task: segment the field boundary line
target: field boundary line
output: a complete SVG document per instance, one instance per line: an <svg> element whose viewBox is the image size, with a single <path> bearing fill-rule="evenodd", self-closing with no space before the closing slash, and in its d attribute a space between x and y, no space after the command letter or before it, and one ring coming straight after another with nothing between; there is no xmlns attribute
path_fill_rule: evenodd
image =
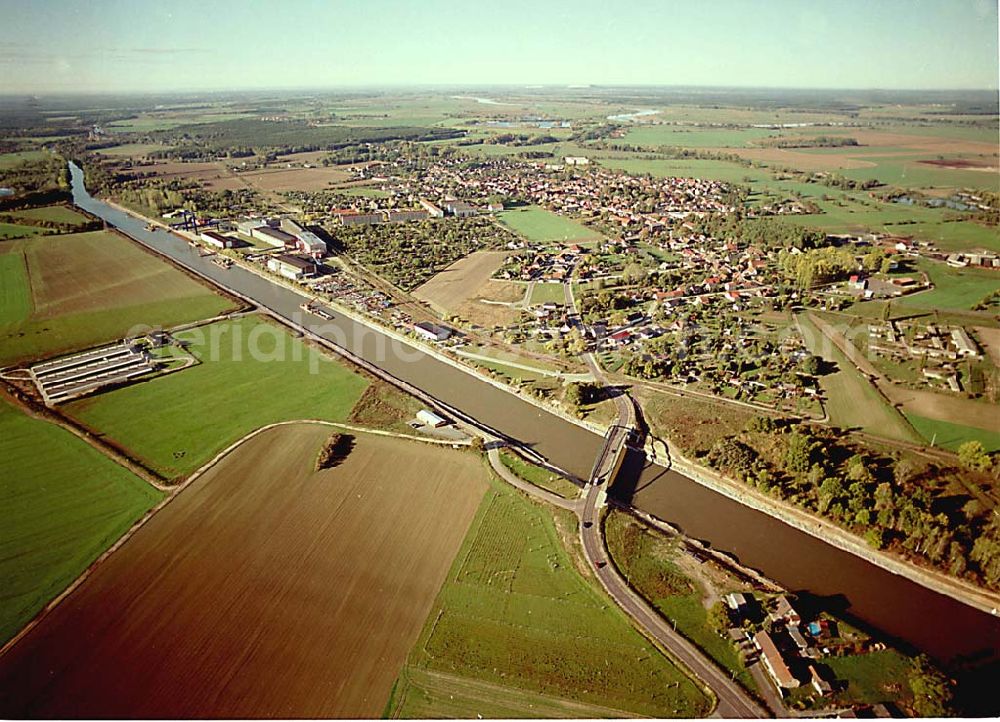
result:
<svg viewBox="0 0 1000 722"><path fill-rule="evenodd" d="M114 553L135 535L146 523L196 481L244 443L271 429L287 425L308 424L341 428L353 431L417 441L424 441L440 445L469 445L471 441L462 442L428 439L399 433L348 425L318 419L300 419L280 421L265 425L251 431L229 445L200 467L190 476L178 485L159 490L167 492L166 496L135 522L130 528L83 570L69 586L47 604L15 635L0 647L0 659L26 636L75 591Z"/></svg>

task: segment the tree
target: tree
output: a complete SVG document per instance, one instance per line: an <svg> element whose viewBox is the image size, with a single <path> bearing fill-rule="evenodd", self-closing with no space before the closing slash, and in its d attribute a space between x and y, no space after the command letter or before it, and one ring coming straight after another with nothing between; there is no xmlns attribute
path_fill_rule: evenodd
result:
<svg viewBox="0 0 1000 722"><path fill-rule="evenodd" d="M821 363L822 359L818 356L810 354L803 359L800 365L800 370L805 374L814 376L818 374L821 368Z"/></svg>
<svg viewBox="0 0 1000 722"><path fill-rule="evenodd" d="M958 448L958 456L960 464L967 469L978 471L987 471L992 465L992 461L990 455L986 453L980 441L976 440L972 440L964 443Z"/></svg>
<svg viewBox="0 0 1000 722"><path fill-rule="evenodd" d="M920 655L913 660L908 680L914 696L913 701L914 711L921 717L946 717L951 713L951 703L953 696L953 683L938 669L934 665L926 655Z"/></svg>
<svg viewBox="0 0 1000 722"><path fill-rule="evenodd" d="M714 604L709 610L708 615L708 623L713 629L721 634L730 627L731 622L728 608L724 602L720 601Z"/></svg>
<svg viewBox="0 0 1000 722"><path fill-rule="evenodd" d="M785 455L785 464L789 471L801 474L807 472L812 464L816 445L810 434L796 431L789 436Z"/></svg>

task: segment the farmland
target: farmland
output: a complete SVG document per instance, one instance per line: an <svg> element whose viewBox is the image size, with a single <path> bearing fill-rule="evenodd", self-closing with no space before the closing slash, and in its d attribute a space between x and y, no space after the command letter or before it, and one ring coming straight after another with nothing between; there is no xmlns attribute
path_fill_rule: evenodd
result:
<svg viewBox="0 0 1000 722"><path fill-rule="evenodd" d="M87 222L88 218L70 207L59 205L54 205L10 212L10 215L16 218L50 222L74 226L78 226Z"/></svg>
<svg viewBox="0 0 1000 722"><path fill-rule="evenodd" d="M933 290L905 296L898 303L912 308L966 310L971 308L990 294L1000 290L1000 275L985 269L955 269L944 264L924 261L918 264L918 268L927 273L934 286Z"/></svg>
<svg viewBox="0 0 1000 722"><path fill-rule="evenodd" d="M193 472L215 454L250 431L268 423L301 418L344 421L368 384L363 378L275 324L254 316L244 316L238 320L219 322L181 332L176 335L202 363L183 371L68 404L64 409L71 416L105 436L166 478L177 478Z"/></svg>
<svg viewBox="0 0 1000 722"><path fill-rule="evenodd" d="M775 131L757 128L739 129L706 129L672 125L656 124L645 124L636 126L628 131L623 139L625 143L646 148L655 148L661 146L672 146L696 148L723 147L744 147L762 139L775 135Z"/></svg>
<svg viewBox="0 0 1000 722"><path fill-rule="evenodd" d="M5 296L17 295L16 308L31 308L31 313L16 320L5 318L0 328L0 362L7 363L78 348L121 337L138 325L173 325L213 316L233 307L232 302L121 236L110 232L98 232L21 239L0 245L1 269L4 287L10 283L15 292L5 291Z"/></svg>
<svg viewBox="0 0 1000 722"><path fill-rule="evenodd" d="M63 429L48 422L30 417L0 398L0 578L4 579L0 617L0 645L13 636L53 598L69 585L85 568L161 498L161 493Z"/></svg>
<svg viewBox="0 0 1000 722"><path fill-rule="evenodd" d="M906 418L928 443L933 442L935 446L956 451L961 444L971 440L976 440L980 442L985 450L989 452L1000 451L1000 432L993 430L935 419L907 412Z"/></svg>
<svg viewBox="0 0 1000 722"><path fill-rule="evenodd" d="M820 384L826 395L825 407L832 423L843 428L857 428L879 436L906 441L919 441L899 413L892 409L873 386L865 379L854 365L838 348L828 341L808 318L800 316L798 320L803 328L805 341L811 352L836 365L835 370L820 377Z"/></svg>
<svg viewBox="0 0 1000 722"><path fill-rule="evenodd" d="M269 430L253 438L185 490L150 521L0 662L0 712L3 716L106 717L361 717L379 717L410 647L416 639L486 488L484 469L476 456L423 444L358 434L354 448L339 466L315 473L312 462L331 429L315 425L298 424Z"/></svg>
<svg viewBox="0 0 1000 722"><path fill-rule="evenodd" d="M46 234L52 232L40 227L0 222L0 240L20 238L30 236Z"/></svg>
<svg viewBox="0 0 1000 722"><path fill-rule="evenodd" d="M655 716L699 716L708 712L708 702L698 688L630 626L620 611L613 607L577 569L574 553L564 545L573 543L572 521L562 516L555 518L508 487L495 485L485 497L396 688L387 713L393 717L429 716L492 717L510 712L522 698L529 703L539 694L548 709L559 709L554 700L564 700L560 716L650 715ZM514 716L535 716L531 708L521 707ZM507 696L498 693L498 687L507 689Z"/></svg>
<svg viewBox="0 0 1000 722"><path fill-rule="evenodd" d="M489 280L502 263L507 253L500 251L477 251L455 262L414 290L413 295L429 303L443 314L454 313L465 303L476 298L479 291Z"/></svg>
<svg viewBox="0 0 1000 722"><path fill-rule="evenodd" d="M600 234L570 219L535 206L503 211L499 216L504 224L529 240L534 242L561 241L567 242L596 240L601 238Z"/></svg>

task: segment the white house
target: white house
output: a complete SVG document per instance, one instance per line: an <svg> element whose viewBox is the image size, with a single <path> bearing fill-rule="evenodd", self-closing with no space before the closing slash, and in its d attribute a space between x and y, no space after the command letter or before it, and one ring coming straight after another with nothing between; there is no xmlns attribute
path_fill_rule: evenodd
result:
<svg viewBox="0 0 1000 722"><path fill-rule="evenodd" d="M269 258L267 262L267 266L270 271L289 279L296 280L316 275L317 269L315 261L313 260L285 254Z"/></svg>
<svg viewBox="0 0 1000 722"><path fill-rule="evenodd" d="M204 231L200 233L200 237L205 243L221 249L233 248L233 239L214 231Z"/></svg>

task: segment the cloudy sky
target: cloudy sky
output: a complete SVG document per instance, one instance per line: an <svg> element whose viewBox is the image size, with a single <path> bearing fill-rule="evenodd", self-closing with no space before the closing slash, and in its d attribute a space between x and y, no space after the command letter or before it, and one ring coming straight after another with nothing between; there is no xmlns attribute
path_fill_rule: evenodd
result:
<svg viewBox="0 0 1000 722"><path fill-rule="evenodd" d="M328 0L324 1L146 0L0 0L0 92L137 91L435 84L637 84L834 88L998 88L998 21L996 0L636 0L552 0L489 2L446 0Z"/></svg>

